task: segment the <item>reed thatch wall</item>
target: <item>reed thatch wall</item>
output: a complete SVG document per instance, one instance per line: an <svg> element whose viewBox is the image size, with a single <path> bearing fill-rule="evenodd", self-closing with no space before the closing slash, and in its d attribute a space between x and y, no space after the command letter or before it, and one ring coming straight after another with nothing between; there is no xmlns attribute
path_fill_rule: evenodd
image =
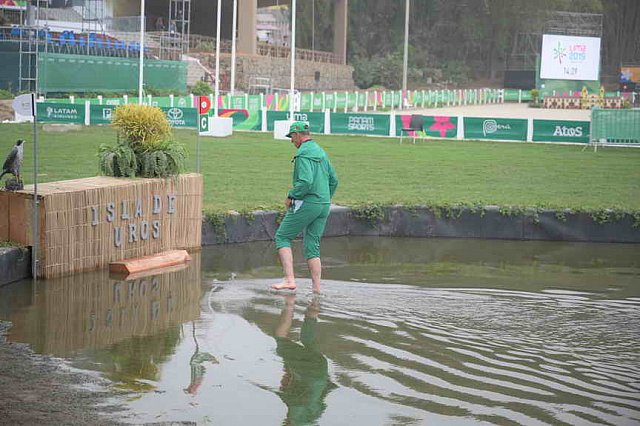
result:
<svg viewBox="0 0 640 426"><path fill-rule="evenodd" d="M100 349L133 337L144 337L158 334L173 326L198 318L200 314L201 284L200 253L194 253L192 259L186 267L178 271L126 281L111 278L106 270L72 275L35 283L34 295L30 305L11 310L6 317L14 324L11 330L11 340L30 343L37 352L61 356L67 356L78 351L88 349Z"/></svg>
<svg viewBox="0 0 640 426"><path fill-rule="evenodd" d="M38 277L51 278L81 271L100 269L114 261L148 255L172 249L187 249L200 247L201 243L203 177L198 174L186 174L167 179L130 179L107 177L98 177L41 184L38 188L39 200L40 246L38 254ZM0 239L9 239L25 245L31 245L33 186L27 186L24 191L12 192L0 192Z"/></svg>

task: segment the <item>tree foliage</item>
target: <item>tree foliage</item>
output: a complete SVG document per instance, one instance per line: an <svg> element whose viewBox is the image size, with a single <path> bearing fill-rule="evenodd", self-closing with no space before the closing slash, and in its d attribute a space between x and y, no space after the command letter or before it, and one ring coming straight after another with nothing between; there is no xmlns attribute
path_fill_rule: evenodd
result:
<svg viewBox="0 0 640 426"><path fill-rule="evenodd" d="M456 77L447 79L463 81L467 78L493 79L500 78L508 59L515 47L514 42L517 32L541 32L548 12L561 11L588 13L600 13L604 14L603 55L605 68L614 74L622 62L640 61L640 0L411 0L410 29L409 43L412 49L409 58L409 72L418 80L424 79L429 69L456 70ZM348 47L349 62L355 67L355 77L360 88L380 84L391 88L399 86L402 76L398 69L402 67L402 49L404 38L405 0L349 0ZM297 43L299 47L330 51L333 47L333 0L314 0L300 2L297 16L299 25ZM312 16L315 30L311 32ZM460 75L463 70L468 75Z"/></svg>

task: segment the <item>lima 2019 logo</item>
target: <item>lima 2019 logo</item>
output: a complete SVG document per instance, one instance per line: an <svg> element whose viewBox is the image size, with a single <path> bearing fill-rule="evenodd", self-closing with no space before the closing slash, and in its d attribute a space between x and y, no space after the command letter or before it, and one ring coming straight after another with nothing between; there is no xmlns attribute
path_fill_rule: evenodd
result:
<svg viewBox="0 0 640 426"><path fill-rule="evenodd" d="M560 65L562 64L562 60L567 56L566 52L566 48L563 47L559 41L557 47L553 49L554 60L558 60Z"/></svg>

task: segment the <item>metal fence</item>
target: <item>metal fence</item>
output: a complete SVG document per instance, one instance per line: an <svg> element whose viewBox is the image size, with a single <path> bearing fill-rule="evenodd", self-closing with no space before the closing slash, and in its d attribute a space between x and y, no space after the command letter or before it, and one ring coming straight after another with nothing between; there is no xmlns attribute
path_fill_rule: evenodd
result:
<svg viewBox="0 0 640 426"><path fill-rule="evenodd" d="M590 142L596 146L598 145L640 145L640 109L622 109L618 110L610 109L592 109L592 124Z"/></svg>

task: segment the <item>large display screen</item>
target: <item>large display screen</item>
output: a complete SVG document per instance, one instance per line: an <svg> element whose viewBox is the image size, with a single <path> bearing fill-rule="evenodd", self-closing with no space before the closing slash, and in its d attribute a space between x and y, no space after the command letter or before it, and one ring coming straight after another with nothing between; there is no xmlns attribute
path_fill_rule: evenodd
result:
<svg viewBox="0 0 640 426"><path fill-rule="evenodd" d="M541 79L571 80L585 80L590 81L599 80L600 58L601 39L594 37L582 37L555 35L543 35L540 76Z"/></svg>

